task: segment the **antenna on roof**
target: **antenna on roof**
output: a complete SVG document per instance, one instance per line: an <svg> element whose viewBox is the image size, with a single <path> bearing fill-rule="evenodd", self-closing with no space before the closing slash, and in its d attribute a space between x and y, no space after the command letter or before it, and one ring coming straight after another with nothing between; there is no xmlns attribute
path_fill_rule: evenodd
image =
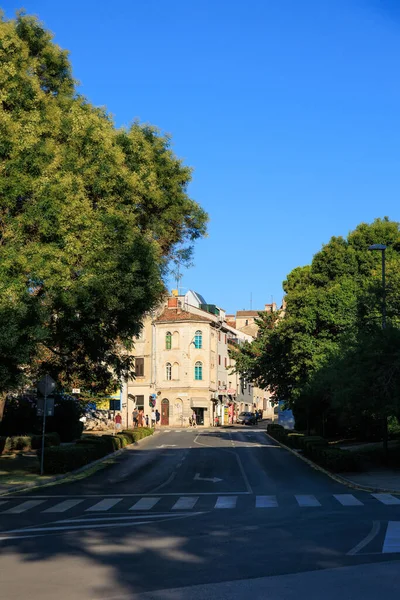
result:
<svg viewBox="0 0 400 600"><path fill-rule="evenodd" d="M250 294L250 310L252 310L252 291Z"/></svg>

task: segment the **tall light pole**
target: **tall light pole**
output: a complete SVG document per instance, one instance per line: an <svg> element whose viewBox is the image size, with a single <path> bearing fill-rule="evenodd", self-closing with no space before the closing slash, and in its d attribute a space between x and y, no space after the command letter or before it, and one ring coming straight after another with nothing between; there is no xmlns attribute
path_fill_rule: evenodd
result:
<svg viewBox="0 0 400 600"><path fill-rule="evenodd" d="M373 251L380 251L382 259L382 330L386 330L386 299L385 268L385 253L387 246L383 244L374 244L369 246L368 250ZM383 417L383 443L385 455L387 455L388 447L388 418L386 414Z"/></svg>

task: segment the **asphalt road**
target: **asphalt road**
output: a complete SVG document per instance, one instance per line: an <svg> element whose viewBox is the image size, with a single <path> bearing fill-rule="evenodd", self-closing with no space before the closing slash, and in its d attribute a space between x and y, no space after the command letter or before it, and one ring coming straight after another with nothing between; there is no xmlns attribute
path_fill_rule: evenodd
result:
<svg viewBox="0 0 400 600"><path fill-rule="evenodd" d="M259 428L196 430L164 430L119 456L116 463L81 481L50 486L34 492L0 498L0 597L10 600L54 600L203 599L253 599L284 600L301 599L381 599L398 597L400 586L400 497L352 490L322 474L279 446Z"/></svg>

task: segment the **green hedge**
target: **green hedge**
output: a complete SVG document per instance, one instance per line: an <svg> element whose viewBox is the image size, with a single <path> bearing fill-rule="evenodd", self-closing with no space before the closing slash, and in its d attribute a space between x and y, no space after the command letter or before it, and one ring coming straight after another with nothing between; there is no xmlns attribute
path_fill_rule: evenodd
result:
<svg viewBox="0 0 400 600"><path fill-rule="evenodd" d="M0 454L5 453L10 453L18 451L28 451L32 449L37 449L41 448L42 440L42 435L31 434L29 435L23 435L7 437L0 437ZM60 446L60 436L56 433L45 433L45 447L56 446Z"/></svg>
<svg viewBox="0 0 400 600"><path fill-rule="evenodd" d="M51 474L65 473L79 468L126 446L136 441L153 433L153 429L147 428L141 428L139 429L124 431L116 436L108 435L95 436L87 435L80 439L73 445L45 448L44 457L44 473ZM37 454L40 456L40 449Z"/></svg>

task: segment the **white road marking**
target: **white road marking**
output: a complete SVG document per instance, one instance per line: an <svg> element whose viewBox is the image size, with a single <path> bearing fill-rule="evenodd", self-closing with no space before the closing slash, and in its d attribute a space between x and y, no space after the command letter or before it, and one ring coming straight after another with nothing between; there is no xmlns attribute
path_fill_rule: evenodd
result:
<svg viewBox="0 0 400 600"><path fill-rule="evenodd" d="M390 494L386 493L373 493L372 496L373 496L378 500L384 504L387 505L399 505L400 503L400 498L398 498Z"/></svg>
<svg viewBox="0 0 400 600"><path fill-rule="evenodd" d="M153 508L161 498L159 497L146 497L142 498L132 506L129 510L149 510Z"/></svg>
<svg viewBox="0 0 400 600"><path fill-rule="evenodd" d="M372 528L368 535L362 540L353 548L346 554L351 556L355 555L362 549L370 543L378 534L380 530L380 522L378 521L374 521L372 525Z"/></svg>
<svg viewBox="0 0 400 600"><path fill-rule="evenodd" d="M81 499L73 499L69 500L66 500L55 505L41 512L48 513L60 513L65 512L70 509L83 502L85 500Z"/></svg>
<svg viewBox="0 0 400 600"><path fill-rule="evenodd" d="M383 546L382 553L400 553L400 521L389 521L388 524L384 542Z"/></svg>
<svg viewBox="0 0 400 600"><path fill-rule="evenodd" d="M237 496L219 496L215 505L216 510L217 509L228 509L235 508L237 500Z"/></svg>
<svg viewBox="0 0 400 600"><path fill-rule="evenodd" d="M256 496L256 508L269 508L278 507L278 503L276 497L277 496Z"/></svg>
<svg viewBox="0 0 400 600"><path fill-rule="evenodd" d="M320 502L312 495L295 495L295 497L300 507L314 507L321 506Z"/></svg>
<svg viewBox="0 0 400 600"><path fill-rule="evenodd" d="M215 483L223 481L222 479L216 477L210 478L204 477L200 477L200 473L196 473L193 479L196 481L206 481Z"/></svg>
<svg viewBox="0 0 400 600"><path fill-rule="evenodd" d="M13 507L3 512L3 514L19 514L31 509L45 502L45 500L30 500L32 501L27 501L23 503Z"/></svg>
<svg viewBox="0 0 400 600"><path fill-rule="evenodd" d="M121 501L122 501L122 498L108 498L102 500L86 510L85 512L91 512L104 511L108 510Z"/></svg>
<svg viewBox="0 0 400 600"><path fill-rule="evenodd" d="M351 494L334 494L334 497L344 506L356 506L363 505L363 503L356 498L356 497Z"/></svg>
<svg viewBox="0 0 400 600"><path fill-rule="evenodd" d="M179 498L177 502L173 505L172 510L189 510L193 509L199 498L198 497L190 496L183 496Z"/></svg>
<svg viewBox="0 0 400 600"><path fill-rule="evenodd" d="M188 513L177 513L173 514L170 512L166 513L162 513L152 512L152 513L133 515L116 516L98 517L93 518L89 517L83 518L73 518L61 520L57 520L54 524L79 523L106 522L117 521L123 521L136 522L139 518L139 520L145 518L151 520L163 517L174 518L180 514L185 515ZM195 513L191 513L196 515L202 513L197 512Z"/></svg>
<svg viewBox="0 0 400 600"><path fill-rule="evenodd" d="M164 433L168 433L172 431L170 430L164 430Z"/></svg>

